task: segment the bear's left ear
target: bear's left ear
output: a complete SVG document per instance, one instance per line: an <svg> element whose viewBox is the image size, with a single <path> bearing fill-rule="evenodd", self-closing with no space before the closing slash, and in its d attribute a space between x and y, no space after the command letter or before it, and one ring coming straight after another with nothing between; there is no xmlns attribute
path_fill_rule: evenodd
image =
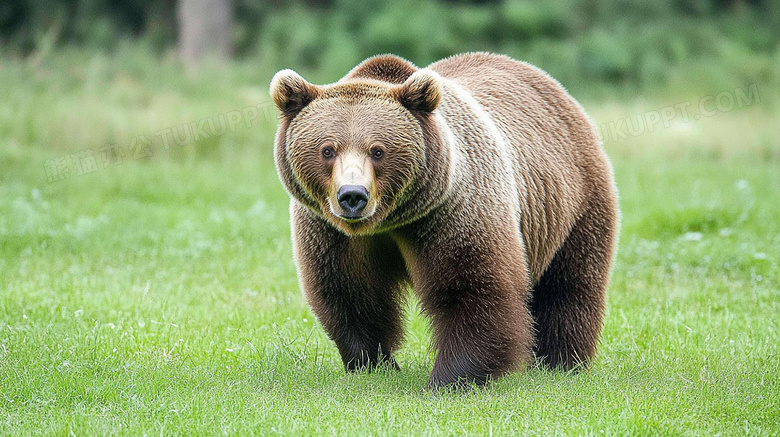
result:
<svg viewBox="0 0 780 437"><path fill-rule="evenodd" d="M270 94L277 108L287 117L293 117L316 98L318 94L318 87L309 83L293 70L286 69L278 72L273 78L270 85Z"/></svg>
<svg viewBox="0 0 780 437"><path fill-rule="evenodd" d="M393 88L392 92L394 96L403 106L412 111L429 112L435 110L441 99L441 90L440 77L436 72L426 69L421 69L412 74L404 83Z"/></svg>

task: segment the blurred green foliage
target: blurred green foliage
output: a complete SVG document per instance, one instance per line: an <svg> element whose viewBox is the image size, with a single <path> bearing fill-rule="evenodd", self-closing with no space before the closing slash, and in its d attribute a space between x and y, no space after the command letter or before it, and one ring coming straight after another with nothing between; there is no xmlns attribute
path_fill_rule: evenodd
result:
<svg viewBox="0 0 780 437"><path fill-rule="evenodd" d="M333 81L367 56L388 52L403 56L422 66L452 54L467 51L495 51L541 66L568 87L578 91L598 89L602 85L644 90L696 86L711 88L736 83L775 83L780 75L780 0L737 1L733 0L560 0L541 2L530 0L479 1L469 0L399 0L391 2L376 0L319 0L269 1L235 0L236 18L233 34L237 57L258 61L270 71L284 67L294 68L320 81ZM21 0L0 5L0 35L5 53L22 57L63 45L78 45L105 51L113 50L126 39L140 39L161 55L176 44L175 0L143 0Z"/></svg>

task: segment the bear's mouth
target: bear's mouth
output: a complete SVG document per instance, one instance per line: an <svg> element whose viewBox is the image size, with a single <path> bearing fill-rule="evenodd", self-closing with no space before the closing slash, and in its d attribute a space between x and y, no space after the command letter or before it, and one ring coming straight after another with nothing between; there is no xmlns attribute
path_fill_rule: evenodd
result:
<svg viewBox="0 0 780 437"><path fill-rule="evenodd" d="M355 224L368 221L374 216L377 210L377 203L374 201L369 201L365 208L353 211L349 211L342 207L333 199L329 198L327 208L332 215L342 221L348 224ZM323 207L324 212L327 211Z"/></svg>
<svg viewBox="0 0 780 437"><path fill-rule="evenodd" d="M360 215L351 216L347 215L335 214L337 217L343 220L348 223L356 223L367 220L370 217L366 216Z"/></svg>

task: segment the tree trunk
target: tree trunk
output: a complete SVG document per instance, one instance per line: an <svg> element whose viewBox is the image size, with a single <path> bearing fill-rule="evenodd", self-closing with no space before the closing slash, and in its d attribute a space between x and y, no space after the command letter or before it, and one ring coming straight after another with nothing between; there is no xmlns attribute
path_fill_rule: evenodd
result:
<svg viewBox="0 0 780 437"><path fill-rule="evenodd" d="M177 12L179 32L179 49L180 57L188 67L195 69L206 56L215 56L227 59L231 54L232 47L231 40L231 35L233 20L233 12L230 0L177 0Z"/></svg>

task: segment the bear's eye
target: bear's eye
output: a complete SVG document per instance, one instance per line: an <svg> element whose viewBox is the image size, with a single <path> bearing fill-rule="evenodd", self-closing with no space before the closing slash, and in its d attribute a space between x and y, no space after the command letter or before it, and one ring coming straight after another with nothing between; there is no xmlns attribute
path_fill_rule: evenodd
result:
<svg viewBox="0 0 780 437"><path fill-rule="evenodd" d="M384 151L381 149L378 148L373 150L372 155L374 159L381 159L384 155Z"/></svg>
<svg viewBox="0 0 780 437"><path fill-rule="evenodd" d="M327 159L333 158L335 156L335 152L333 148L331 147L324 147L321 152L323 157Z"/></svg>

